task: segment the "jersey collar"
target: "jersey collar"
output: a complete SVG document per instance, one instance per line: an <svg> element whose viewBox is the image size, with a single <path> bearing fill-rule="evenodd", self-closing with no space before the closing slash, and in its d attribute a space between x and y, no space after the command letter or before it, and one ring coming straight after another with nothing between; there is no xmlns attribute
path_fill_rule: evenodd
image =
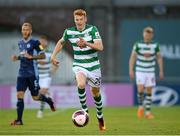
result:
<svg viewBox="0 0 180 136"><path fill-rule="evenodd" d="M23 37L23 41L26 43L30 41L29 40L32 38L30 36L26 41Z"/></svg>

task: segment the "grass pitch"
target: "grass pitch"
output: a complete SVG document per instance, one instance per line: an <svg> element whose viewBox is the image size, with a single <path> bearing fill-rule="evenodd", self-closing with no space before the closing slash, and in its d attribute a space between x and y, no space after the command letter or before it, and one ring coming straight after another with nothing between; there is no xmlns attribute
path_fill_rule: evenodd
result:
<svg viewBox="0 0 180 136"><path fill-rule="evenodd" d="M153 107L153 112L156 118L152 120L143 119L139 120L136 116L136 112L137 108L135 107L117 107L115 108L104 108L104 114L106 125L107 130L104 132L99 132L97 120L95 116L96 112L95 108L89 108L90 119L89 123L86 127L80 128L74 126L71 120L72 113L77 109L58 109L57 112L52 113L49 109L45 111L45 117L41 119L36 119L36 114L37 110L31 110L25 109L24 116L24 126L10 126L9 123L16 117L16 113L15 109L13 110L0 110L0 135L40 135L98 135L142 135L140 134L147 135L180 135L180 107L167 107L165 108Z"/></svg>

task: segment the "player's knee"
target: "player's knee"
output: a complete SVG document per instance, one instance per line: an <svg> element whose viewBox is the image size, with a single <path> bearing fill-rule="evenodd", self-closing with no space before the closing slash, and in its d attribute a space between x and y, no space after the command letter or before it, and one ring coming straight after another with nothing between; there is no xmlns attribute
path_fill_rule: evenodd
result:
<svg viewBox="0 0 180 136"><path fill-rule="evenodd" d="M93 97L98 97L100 95L100 91L99 88L92 88L91 91L93 95Z"/></svg>
<svg viewBox="0 0 180 136"><path fill-rule="evenodd" d="M48 91L48 89L43 88L39 90L41 91L38 93L42 94L46 94Z"/></svg>
<svg viewBox="0 0 180 136"><path fill-rule="evenodd" d="M83 89L84 89L86 84L83 82L81 82L77 84L78 86L78 88Z"/></svg>
<svg viewBox="0 0 180 136"><path fill-rule="evenodd" d="M147 94L151 95L152 93L152 88L151 87L147 87Z"/></svg>
<svg viewBox="0 0 180 136"><path fill-rule="evenodd" d="M144 88L145 89L143 85L138 85L138 92L144 92Z"/></svg>
<svg viewBox="0 0 180 136"><path fill-rule="evenodd" d="M99 97L100 93L98 92L94 92L93 95L95 97Z"/></svg>
<svg viewBox="0 0 180 136"><path fill-rule="evenodd" d="M20 92L22 91L18 92L17 93L17 98L24 98L24 92Z"/></svg>
<svg viewBox="0 0 180 136"><path fill-rule="evenodd" d="M39 99L39 96L32 96L32 99L36 101L40 100Z"/></svg>

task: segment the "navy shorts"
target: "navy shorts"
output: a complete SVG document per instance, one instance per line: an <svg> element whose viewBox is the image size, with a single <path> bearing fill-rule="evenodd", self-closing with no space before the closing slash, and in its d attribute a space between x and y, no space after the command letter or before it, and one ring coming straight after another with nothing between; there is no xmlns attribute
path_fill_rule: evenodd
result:
<svg viewBox="0 0 180 136"><path fill-rule="evenodd" d="M30 91L32 96L38 96L39 94L39 88L40 90L38 78L35 76L31 76L33 77L18 77L17 80L17 87L16 85L17 92L20 91L24 91L24 93L27 89L27 87Z"/></svg>

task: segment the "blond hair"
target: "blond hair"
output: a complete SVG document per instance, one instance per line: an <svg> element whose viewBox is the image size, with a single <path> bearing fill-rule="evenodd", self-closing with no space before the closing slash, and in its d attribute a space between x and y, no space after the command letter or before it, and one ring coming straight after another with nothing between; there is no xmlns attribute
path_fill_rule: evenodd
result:
<svg viewBox="0 0 180 136"><path fill-rule="evenodd" d="M24 22L26 23L23 23L22 27L25 26L27 26L31 28L32 30L32 25L28 22Z"/></svg>
<svg viewBox="0 0 180 136"><path fill-rule="evenodd" d="M148 26L143 29L144 32L153 33L154 31L152 27Z"/></svg>
<svg viewBox="0 0 180 136"><path fill-rule="evenodd" d="M76 15L81 16L85 16L86 18L86 11L82 9L76 9L75 11L74 9L73 15L75 16Z"/></svg>

